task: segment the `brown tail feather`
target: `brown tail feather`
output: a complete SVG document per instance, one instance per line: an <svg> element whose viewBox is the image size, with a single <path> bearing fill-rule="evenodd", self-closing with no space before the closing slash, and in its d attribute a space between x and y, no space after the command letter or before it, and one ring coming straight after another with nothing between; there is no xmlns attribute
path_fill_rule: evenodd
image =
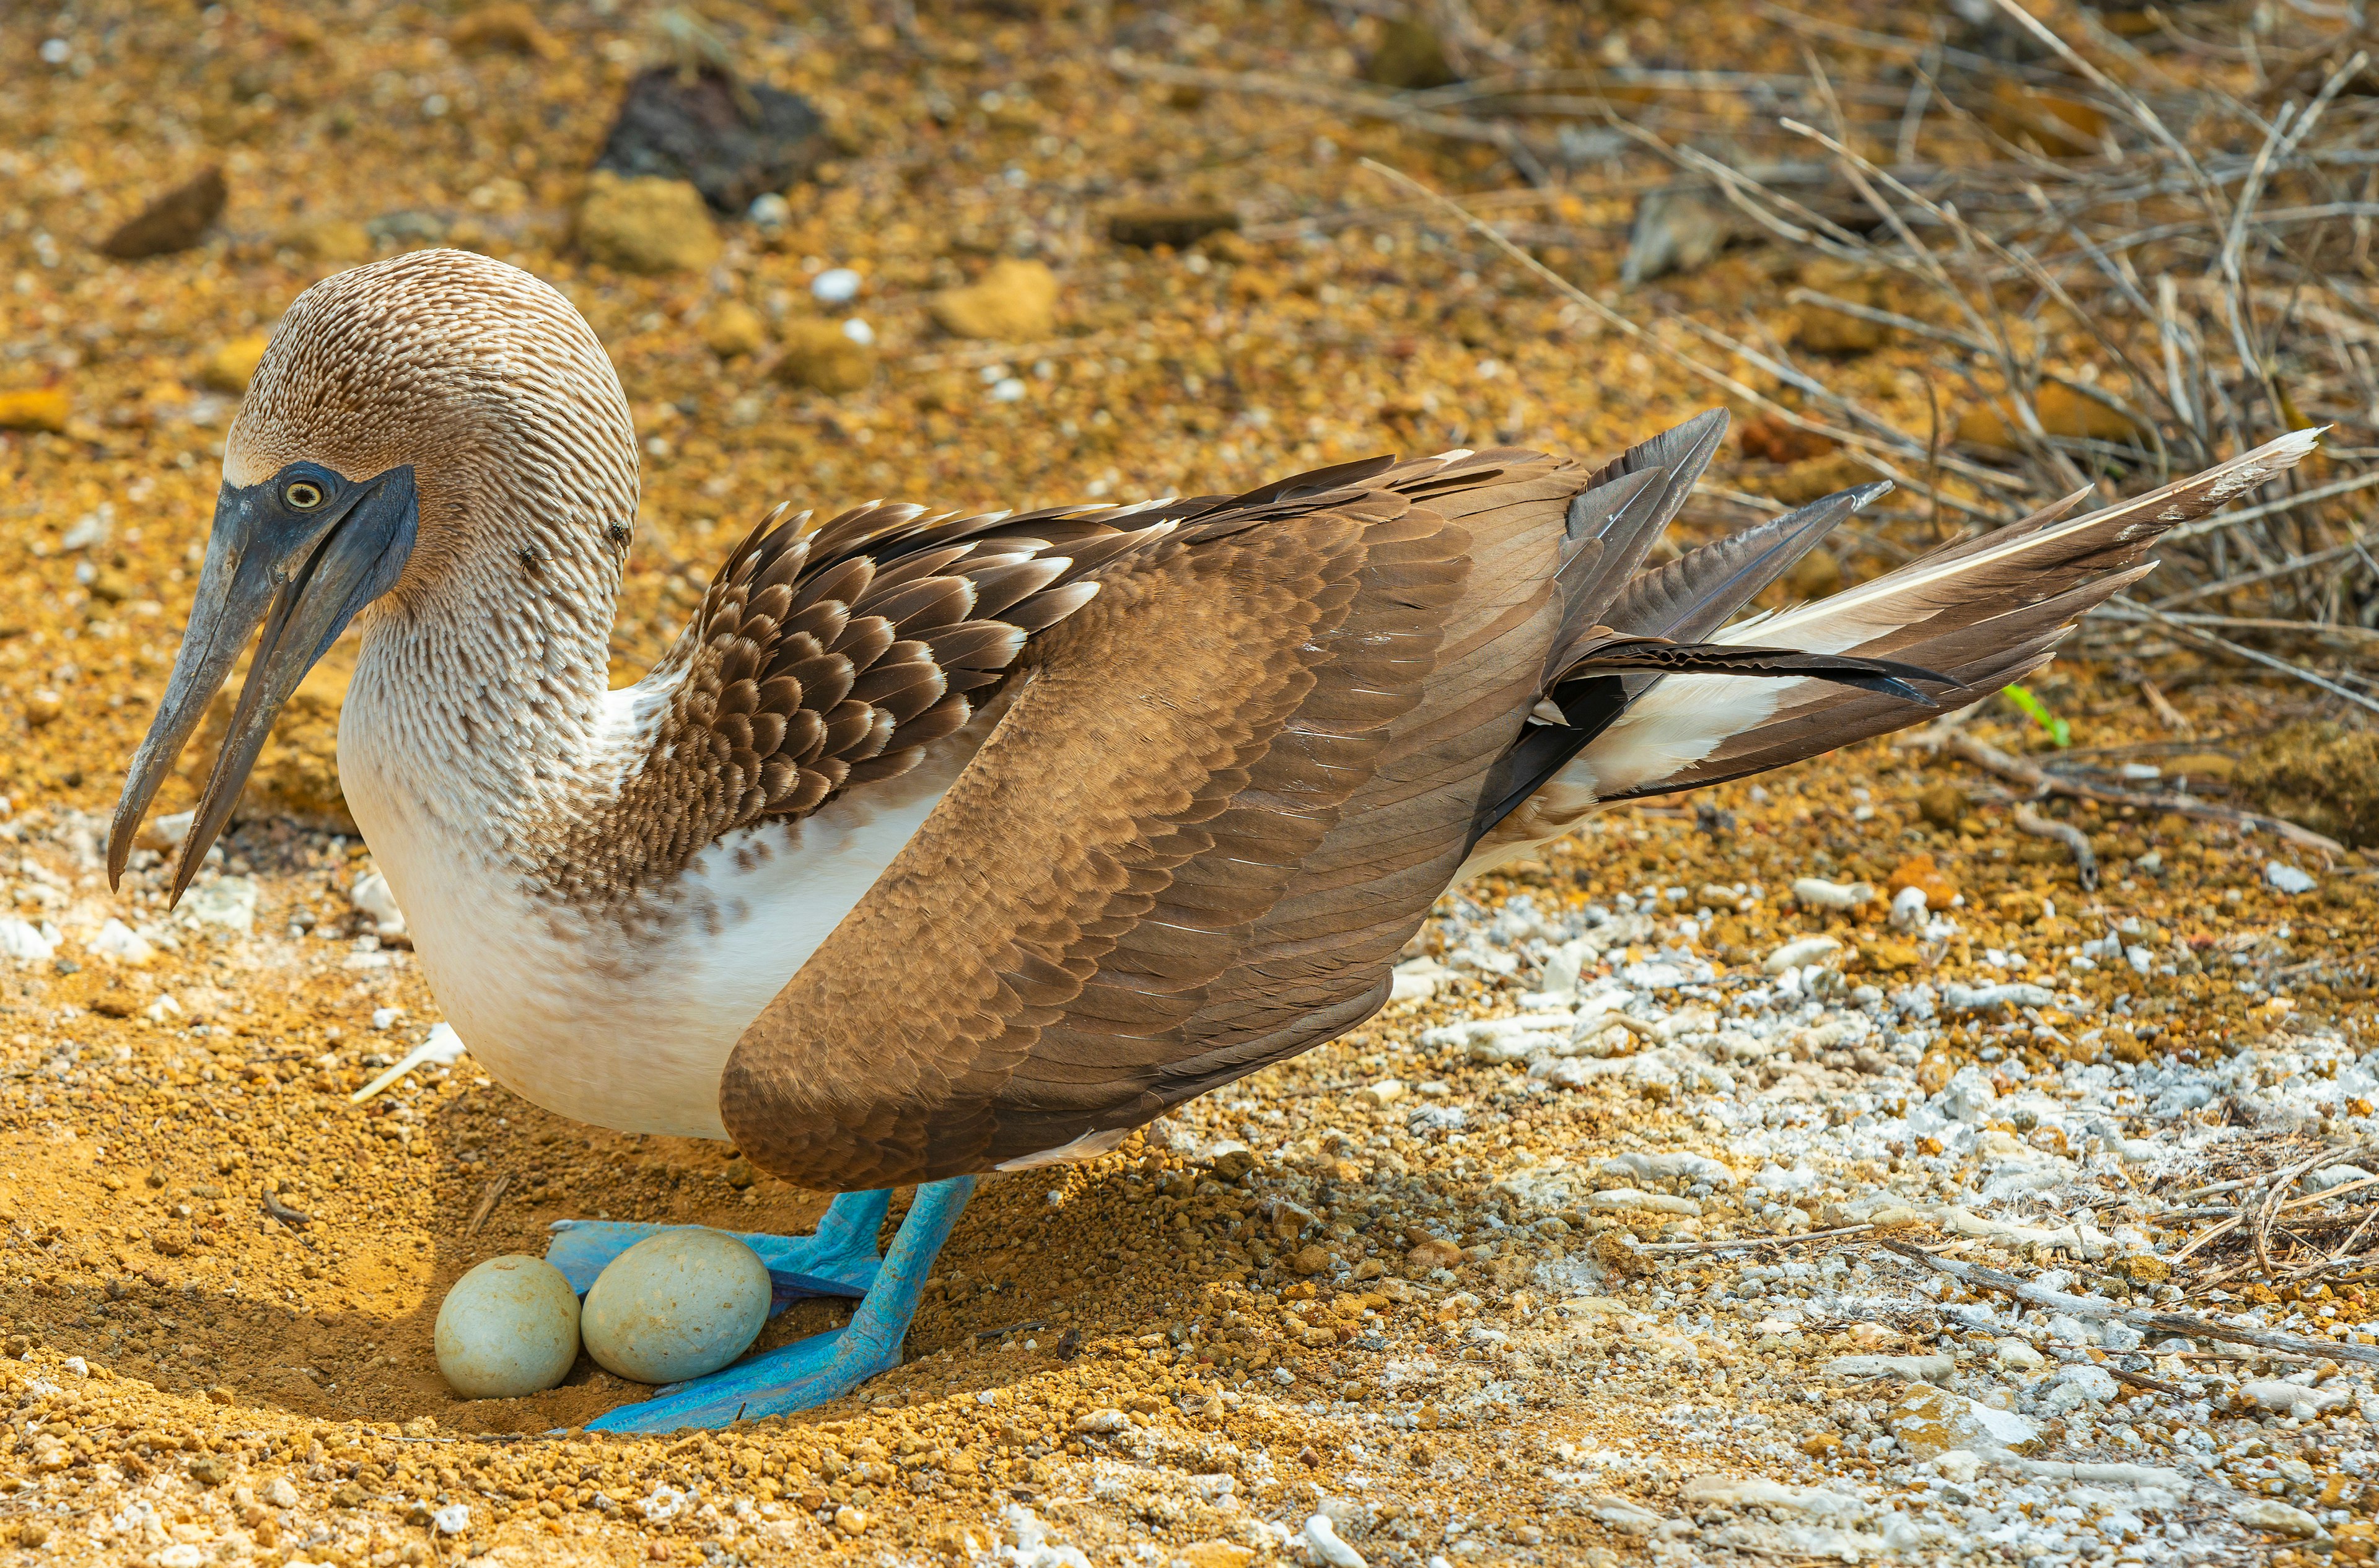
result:
<svg viewBox="0 0 2379 1568"><path fill-rule="evenodd" d="M2313 449L2319 431L2301 431L2144 497L2069 520L2071 500L2000 531L1938 550L1866 585L1780 616L1747 623L1714 639L1902 660L1939 673L1957 683L1936 697L1945 710L1976 702L2046 662L2080 618L2153 569L2144 558L2157 537L2178 525L2196 519L2291 466ZM1708 752L1598 796L1604 802L1692 788L1781 766L1928 718L1926 710L1832 683L1814 681L1792 688L1780 706L1760 720L1711 736ZM1595 766L1627 747L1630 730L1657 722L1692 695L1665 682L1588 748L1581 760L1607 779L1630 770Z"/></svg>

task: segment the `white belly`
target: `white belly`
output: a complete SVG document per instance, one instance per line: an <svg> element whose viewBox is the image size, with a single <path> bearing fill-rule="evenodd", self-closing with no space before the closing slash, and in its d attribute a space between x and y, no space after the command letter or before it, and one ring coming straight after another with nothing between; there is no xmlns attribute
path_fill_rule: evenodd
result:
<svg viewBox="0 0 2379 1568"><path fill-rule="evenodd" d="M574 1119L625 1131L725 1139L718 1096L722 1067L742 1033L868 889L921 824L972 752L954 748L900 779L868 788L863 804L840 800L797 824L762 826L714 843L673 886L666 928L642 931L632 944L610 921L555 907L490 864L469 834L439 820L434 808L341 761L347 801L399 902L439 1007L476 1058L495 1079L536 1104Z"/></svg>

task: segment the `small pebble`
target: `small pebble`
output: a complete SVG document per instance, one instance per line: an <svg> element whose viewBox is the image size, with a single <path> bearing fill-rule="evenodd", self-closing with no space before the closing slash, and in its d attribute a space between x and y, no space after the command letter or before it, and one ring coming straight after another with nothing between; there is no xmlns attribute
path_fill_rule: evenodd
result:
<svg viewBox="0 0 2379 1568"><path fill-rule="evenodd" d="M2264 877L2273 888L2285 895L2299 895L2314 891L2318 886L2316 879L2298 867L2276 861L2267 863Z"/></svg>
<svg viewBox="0 0 2379 1568"><path fill-rule="evenodd" d="M863 280L859 272L848 267L836 267L820 271L811 282L811 291L814 298L820 303L831 307L845 304L857 297L862 289Z"/></svg>

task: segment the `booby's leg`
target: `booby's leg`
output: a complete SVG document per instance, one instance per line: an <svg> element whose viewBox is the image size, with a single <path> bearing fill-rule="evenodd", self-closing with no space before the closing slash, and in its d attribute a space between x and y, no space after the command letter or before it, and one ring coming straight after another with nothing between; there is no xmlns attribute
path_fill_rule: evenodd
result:
<svg viewBox="0 0 2379 1568"><path fill-rule="evenodd" d="M805 1296L864 1296L876 1276L876 1233L883 1228L885 1212L892 1207L892 1193L888 1191L837 1193L814 1236L767 1236L733 1230L728 1233L760 1255L777 1292L767 1314L772 1318ZM634 1224L619 1220L556 1220L544 1256L582 1297L613 1259L647 1236L697 1226Z"/></svg>
<svg viewBox="0 0 2379 1568"><path fill-rule="evenodd" d="M753 1419L814 1407L900 1364L901 1345L925 1280L973 1187L974 1177L964 1176L920 1186L908 1212L848 1325L748 1358L719 1372L664 1389L649 1401L620 1407L586 1424L589 1429L650 1432L728 1426L739 1418ZM888 1193L858 1196L888 1200Z"/></svg>

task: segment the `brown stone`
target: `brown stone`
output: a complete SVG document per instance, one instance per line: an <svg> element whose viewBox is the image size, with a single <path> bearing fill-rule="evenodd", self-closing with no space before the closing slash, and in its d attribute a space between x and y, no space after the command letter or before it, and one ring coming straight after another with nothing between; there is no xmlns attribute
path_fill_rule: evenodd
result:
<svg viewBox="0 0 2379 1568"><path fill-rule="evenodd" d="M783 353L772 371L777 380L786 384L830 394L841 394L863 390L874 379L876 362L876 350L849 337L838 323L815 319L802 319L786 323L782 334Z"/></svg>
<svg viewBox="0 0 2379 1568"><path fill-rule="evenodd" d="M719 259L722 243L700 192L690 182L646 176L622 178L604 170L592 175L577 217L577 244L589 259L622 271L648 275L706 270Z"/></svg>
<svg viewBox="0 0 2379 1568"><path fill-rule="evenodd" d="M508 0L476 8L456 22L449 34L454 48L465 53L504 53L545 58L558 53L558 47L529 6Z"/></svg>
<svg viewBox="0 0 2379 1568"><path fill-rule="evenodd" d="M0 392L0 429L64 433L71 410L71 397L65 389L53 387Z"/></svg>
<svg viewBox="0 0 2379 1568"><path fill-rule="evenodd" d="M1288 1257L1287 1263L1292 1271L1301 1275L1310 1276L1328 1272L1332 1267L1332 1260L1329 1253L1318 1244L1308 1244Z"/></svg>
<svg viewBox="0 0 2379 1568"><path fill-rule="evenodd" d="M1798 428L1771 413L1745 421L1738 434L1739 450L1745 458L1790 465L1838 451L1838 443L1830 437Z"/></svg>
<svg viewBox="0 0 2379 1568"><path fill-rule="evenodd" d="M227 187L220 167L211 167L184 184L157 198L99 243L102 253L117 259L137 259L180 251L198 245L220 216L227 202Z"/></svg>
<svg viewBox="0 0 2379 1568"><path fill-rule="evenodd" d="M1210 235L1239 228L1238 214L1225 209L1207 207L1140 208L1113 212L1108 220L1108 237L1116 244L1149 249L1161 245L1178 250L1187 249Z"/></svg>
<svg viewBox="0 0 2379 1568"><path fill-rule="evenodd" d="M1431 1236L1411 1247L1406 1256L1407 1272L1413 1273L1424 1273L1436 1268L1452 1269L1459 1266L1465 1259L1461 1248L1451 1242Z"/></svg>
<svg viewBox="0 0 2379 1568"><path fill-rule="evenodd" d="M947 332L960 338L994 341L1027 341L1047 336L1053 329L1058 287L1056 276L1045 264L1007 258L996 263L976 283L943 291L929 302L929 315Z"/></svg>
<svg viewBox="0 0 2379 1568"><path fill-rule="evenodd" d="M2094 104L2029 86L2011 75L1995 80L1984 122L1996 135L2054 158L2081 158L2094 155L2102 150L2107 126L2104 113Z"/></svg>
<svg viewBox="0 0 2379 1568"><path fill-rule="evenodd" d="M335 264L355 264L370 259L378 248L366 226L351 220L329 218L297 223L280 233L278 244L311 259Z"/></svg>
<svg viewBox="0 0 2379 1568"><path fill-rule="evenodd" d="M1921 1092L1928 1097L1941 1092L1959 1068L1959 1059L1948 1052L1938 1048L1926 1053L1921 1059L1916 1071L1916 1081Z"/></svg>
<svg viewBox="0 0 2379 1568"><path fill-rule="evenodd" d="M706 346L722 357L734 357L756 352L767 341L766 323L758 311L743 303L731 301L721 305L710 312L703 324L703 336Z"/></svg>
<svg viewBox="0 0 2379 1568"><path fill-rule="evenodd" d="M1901 891L1913 887L1924 891L1928 910L1947 910L1957 898L1960 890L1938 867L1931 854L1908 857L1894 869L1886 887L1887 898L1896 898ZM1938 822L1926 802L1936 791L1920 798L1920 811L1927 821L1938 826L1953 827L1963 813L1965 796L1952 787L1943 787L1955 795L1957 814L1945 823ZM1950 801L1932 802L1945 809L1951 809Z"/></svg>
<svg viewBox="0 0 2379 1568"><path fill-rule="evenodd" d="M1251 1550L1224 1538L1214 1538L1194 1542L1173 1554L1175 1561L1186 1564L1188 1568L1243 1568L1254 1560L1255 1554Z"/></svg>
<svg viewBox="0 0 2379 1568"><path fill-rule="evenodd" d="M1971 802L1964 790L1955 784L1944 783L1928 788L1916 797L1920 817L1929 825L1944 831L1953 831L1971 810Z"/></svg>
<svg viewBox="0 0 2379 1568"><path fill-rule="evenodd" d="M1364 65L1364 77L1375 84L1401 90L1423 90L1450 85L1461 79L1452 67L1442 41L1435 30L1419 20L1400 18L1385 22L1381 30L1378 44Z"/></svg>
<svg viewBox="0 0 2379 1568"><path fill-rule="evenodd" d="M269 344L269 334L256 333L224 342L211 350L199 367L198 380L209 389L235 396L244 394Z"/></svg>
<svg viewBox="0 0 2379 1568"><path fill-rule="evenodd" d="M1846 313L1832 304L1812 299L1794 300L1795 345L1815 352L1843 355L1865 354L1890 342L1892 329L1883 323ZM1889 308L1885 272L1828 257L1810 263L1802 273L1805 287L1835 302L1871 308Z"/></svg>
<svg viewBox="0 0 2379 1568"><path fill-rule="evenodd" d="M2052 382L2043 386L2034 403L2034 411L2044 435L2071 440L2093 440L2120 444L2141 440L2144 433L2131 418L2105 403L2060 383ZM1955 427L1956 439L1962 443L2002 451L2016 451L2023 443L2017 428L1996 404L1982 404L1962 411Z"/></svg>

